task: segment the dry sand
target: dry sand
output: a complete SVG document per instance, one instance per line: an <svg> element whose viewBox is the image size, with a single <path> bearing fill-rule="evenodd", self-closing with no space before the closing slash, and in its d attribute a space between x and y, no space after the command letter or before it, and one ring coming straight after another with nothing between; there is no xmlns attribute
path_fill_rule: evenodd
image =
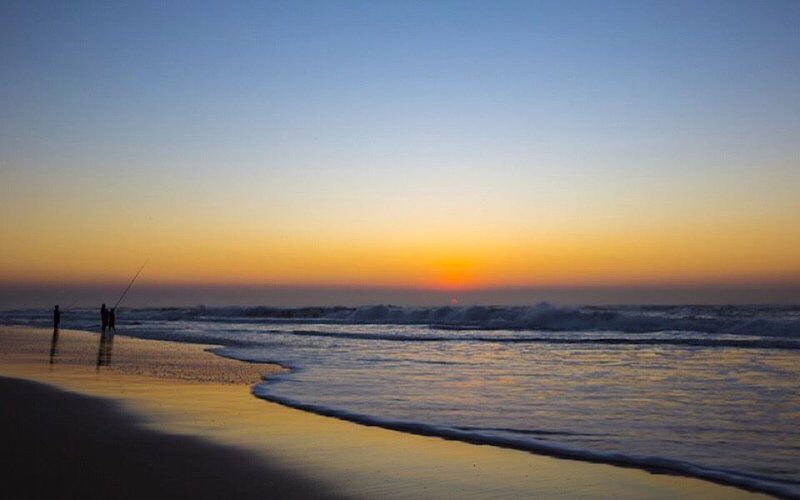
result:
<svg viewBox="0 0 800 500"><path fill-rule="evenodd" d="M253 397L249 389L265 373L282 369L276 366L242 363L205 352L210 346L139 340L116 335L107 365L97 366L100 335L84 332L60 331L54 356L50 358L52 331L20 327L0 327L0 375L43 383L62 392L35 385L2 383L4 432L56 436L47 440L17 440L13 447L4 446L4 474L24 473L30 467L20 462L16 472L13 456L47 456L60 449L64 458L47 466L50 470L63 461L88 462L101 451L121 467L107 467L107 474L119 474L110 484L128 484L133 481L163 485L165 477L174 478L161 492L168 496L186 496L199 489L212 498L227 490L230 497L262 496L266 490L275 497L333 495L360 498L532 497L549 498L752 498L760 495L700 480L612 466L546 457L525 452L408 434L350 423L291 409ZM123 432L114 433L114 448L92 439L73 439L67 447L57 436L85 437L91 427L80 423L95 414L102 421L112 420ZM60 491L76 491L75 478L65 463L63 472L56 470ZM185 470L187 457L193 457L188 472L162 475L140 458L149 456L165 470ZM158 453L158 442L169 443L172 454ZM36 412L37 418L25 418L23 408ZM194 483L207 485L196 489Z"/></svg>

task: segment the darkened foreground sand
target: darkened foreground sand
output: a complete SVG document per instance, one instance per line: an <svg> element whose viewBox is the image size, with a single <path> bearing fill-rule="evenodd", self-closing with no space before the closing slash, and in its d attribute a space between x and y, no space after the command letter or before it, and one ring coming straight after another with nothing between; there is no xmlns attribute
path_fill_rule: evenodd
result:
<svg viewBox="0 0 800 500"><path fill-rule="evenodd" d="M18 379L0 378L0 440L3 444L0 460L3 490L15 493L14 498L115 498L120 499L167 498L319 498L327 496L322 485L305 479L300 474L271 465L256 455L235 448L218 445L190 436L169 435L144 428L138 419L124 412L112 402L57 390L41 384Z"/></svg>
<svg viewBox="0 0 800 500"><path fill-rule="evenodd" d="M54 347L52 331L0 326L0 375L39 382L74 394L13 381L1 383L3 442L2 480L53 481L63 497L116 497L105 489L138 482L137 489L158 486L159 496L194 496L199 490L207 497L237 498L258 495L276 497L333 495L363 498L524 497L555 498L741 498L758 496L745 491L690 478L653 474L639 470L540 456L525 452L463 443L363 426L299 411L257 399L249 391L262 374L281 367L243 363L204 352L209 346L138 340L117 335L111 349L104 350L96 333L60 331ZM94 490L85 482L103 474Z"/></svg>

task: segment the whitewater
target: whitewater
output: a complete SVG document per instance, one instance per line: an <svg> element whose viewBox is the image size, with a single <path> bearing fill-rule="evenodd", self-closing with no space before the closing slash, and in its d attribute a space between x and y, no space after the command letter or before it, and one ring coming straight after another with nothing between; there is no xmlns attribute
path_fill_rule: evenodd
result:
<svg viewBox="0 0 800 500"><path fill-rule="evenodd" d="M403 431L705 478L788 497L800 497L800 306L666 306L562 307L540 304L527 307L399 307L391 306L303 308L239 307L147 308L118 311L118 333L137 337L219 345L215 354L251 362L274 362L290 369L285 373L271 376L252 388L255 396L308 411ZM0 310L0 323L49 326L50 310ZM98 311L80 307L63 312L62 328L97 330Z"/></svg>

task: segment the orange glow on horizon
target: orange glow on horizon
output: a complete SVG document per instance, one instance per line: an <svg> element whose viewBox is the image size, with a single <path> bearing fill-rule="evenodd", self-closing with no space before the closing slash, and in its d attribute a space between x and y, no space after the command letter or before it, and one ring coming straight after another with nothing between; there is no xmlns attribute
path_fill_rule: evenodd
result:
<svg viewBox="0 0 800 500"><path fill-rule="evenodd" d="M470 241L457 246L434 241L412 245L339 242L287 242L283 245L233 238L160 242L147 253L147 244L108 245L98 249L79 241L62 242L58 259L44 248L2 261L0 280L7 282L33 282L52 281L74 283L121 281L128 279L148 256L152 259L140 280L151 283L226 284L329 285L412 287L446 290L466 290L491 287L620 285L729 283L800 281L800 267L791 246L785 242L755 245L736 235L705 237L642 233L600 237L504 242Z"/></svg>
<svg viewBox="0 0 800 500"><path fill-rule="evenodd" d="M192 206L155 220L125 213L113 219L95 219L92 211L65 212L58 217L34 207L4 221L0 255L0 282L48 282L71 283L120 282L127 281L148 256L152 259L140 280L156 284L329 285L422 288L457 291L492 287L571 286L783 282L800 283L800 225L795 224L792 197L768 216L755 211L740 211L724 217L699 210L671 213L619 214L565 213L556 218L504 217L504 210L490 215L474 208L471 217L461 213L431 217L410 207L388 207L386 214L369 211L329 214L322 209L282 218L253 209L252 215L240 206L218 210L211 206Z"/></svg>

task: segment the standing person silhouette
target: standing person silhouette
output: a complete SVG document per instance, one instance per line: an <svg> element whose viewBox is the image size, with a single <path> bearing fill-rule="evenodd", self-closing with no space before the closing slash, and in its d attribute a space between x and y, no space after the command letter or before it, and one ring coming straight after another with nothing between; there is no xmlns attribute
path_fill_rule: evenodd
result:
<svg viewBox="0 0 800 500"><path fill-rule="evenodd" d="M103 332L105 332L107 327L108 327L109 321L109 312L104 302L101 307L100 313L101 315L101 328Z"/></svg>
<svg viewBox="0 0 800 500"><path fill-rule="evenodd" d="M112 331L116 332L115 323L115 309L117 308L111 308L109 313L108 320L108 327L109 331L114 330Z"/></svg>
<svg viewBox="0 0 800 500"><path fill-rule="evenodd" d="M59 305L55 305L53 313L53 320L54 330L58 330L59 329L61 314L59 309Z"/></svg>

